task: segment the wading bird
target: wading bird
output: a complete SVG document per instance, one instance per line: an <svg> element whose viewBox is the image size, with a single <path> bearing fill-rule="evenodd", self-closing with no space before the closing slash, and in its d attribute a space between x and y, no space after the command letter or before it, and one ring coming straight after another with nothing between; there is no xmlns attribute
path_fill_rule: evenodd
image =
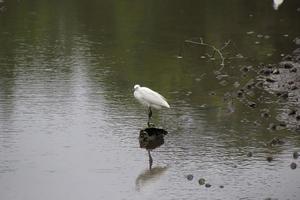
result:
<svg viewBox="0 0 300 200"><path fill-rule="evenodd" d="M150 120L152 116L152 112L151 108L160 109L163 107L170 108L170 107L166 100L163 96L156 92L146 87L142 87L139 85L135 85L134 88L134 97L143 105L147 107L148 107L148 127L150 127Z"/></svg>

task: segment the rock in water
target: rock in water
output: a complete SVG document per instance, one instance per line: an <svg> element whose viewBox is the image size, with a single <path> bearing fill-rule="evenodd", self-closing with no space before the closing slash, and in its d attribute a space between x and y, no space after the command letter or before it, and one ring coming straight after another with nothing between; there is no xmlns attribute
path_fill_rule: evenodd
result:
<svg viewBox="0 0 300 200"><path fill-rule="evenodd" d="M297 164L293 162L290 164L291 169L296 169L297 168Z"/></svg>
<svg viewBox="0 0 300 200"><path fill-rule="evenodd" d="M204 185L205 183L205 179L204 178L200 178L198 181L199 185Z"/></svg>
<svg viewBox="0 0 300 200"><path fill-rule="evenodd" d="M152 128L147 128L140 131L139 140L140 148L144 148L148 150L152 150L164 144L164 136L168 133L166 130L158 128L154 128L150 127Z"/></svg>
<svg viewBox="0 0 300 200"><path fill-rule="evenodd" d="M210 188L211 186L211 184L207 183L206 182L205 187Z"/></svg>
<svg viewBox="0 0 300 200"><path fill-rule="evenodd" d="M186 177L189 181L193 180L193 175L191 174L187 175Z"/></svg>

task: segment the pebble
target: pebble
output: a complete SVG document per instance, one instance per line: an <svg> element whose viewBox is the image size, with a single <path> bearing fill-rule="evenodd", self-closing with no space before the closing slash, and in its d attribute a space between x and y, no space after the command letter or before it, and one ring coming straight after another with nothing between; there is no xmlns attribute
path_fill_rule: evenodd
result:
<svg viewBox="0 0 300 200"><path fill-rule="evenodd" d="M213 91L212 90L209 94L209 95L214 96L217 94Z"/></svg>
<svg viewBox="0 0 300 200"><path fill-rule="evenodd" d="M200 178L198 181L199 185L204 185L205 183L205 179L204 178Z"/></svg>
<svg viewBox="0 0 300 200"><path fill-rule="evenodd" d="M277 128L276 124L270 123L269 125L269 129L272 130L276 130Z"/></svg>
<svg viewBox="0 0 300 200"><path fill-rule="evenodd" d="M224 188L224 186L222 185L218 186L221 188Z"/></svg>
<svg viewBox="0 0 300 200"><path fill-rule="evenodd" d="M256 108L256 106L257 106L255 102L253 102L249 101L248 104L248 106L252 108Z"/></svg>
<svg viewBox="0 0 300 200"><path fill-rule="evenodd" d="M274 69L272 73L275 74L279 74L280 73L278 69Z"/></svg>
<svg viewBox="0 0 300 200"><path fill-rule="evenodd" d="M192 174L190 174L186 176L187 180L191 181L192 179L193 181L193 177L194 178Z"/></svg>
<svg viewBox="0 0 300 200"><path fill-rule="evenodd" d="M287 63L284 64L284 68L289 69L293 68L294 67L293 64L287 62Z"/></svg>
<svg viewBox="0 0 300 200"><path fill-rule="evenodd" d="M293 73L297 72L297 68L294 67L289 70L292 74Z"/></svg>
<svg viewBox="0 0 300 200"><path fill-rule="evenodd" d="M261 117L265 118L269 118L271 116L267 113L263 113L262 112Z"/></svg>
<svg viewBox="0 0 300 200"><path fill-rule="evenodd" d="M288 114L289 116L294 115L296 114L296 110L292 109L294 110L290 110Z"/></svg>
<svg viewBox="0 0 300 200"><path fill-rule="evenodd" d="M207 183L206 182L205 187L209 188L210 186L211 188L211 184Z"/></svg>
<svg viewBox="0 0 300 200"><path fill-rule="evenodd" d="M291 90L295 90L299 88L298 87L294 85L291 87Z"/></svg>
<svg viewBox="0 0 300 200"><path fill-rule="evenodd" d="M241 98L242 96L243 98L243 91L241 90L240 89L237 93L237 97Z"/></svg>
<svg viewBox="0 0 300 200"><path fill-rule="evenodd" d="M233 85L234 85L235 88L238 88L240 85L240 83L236 81Z"/></svg>
<svg viewBox="0 0 300 200"><path fill-rule="evenodd" d="M267 82L273 83L277 81L273 80L275 79L267 78L266 81Z"/></svg>
<svg viewBox="0 0 300 200"><path fill-rule="evenodd" d="M297 168L297 164L293 162L290 164L291 169L293 169L293 170Z"/></svg>
<svg viewBox="0 0 300 200"><path fill-rule="evenodd" d="M300 154L296 151L294 152L293 153L293 158L296 159L300 156Z"/></svg>

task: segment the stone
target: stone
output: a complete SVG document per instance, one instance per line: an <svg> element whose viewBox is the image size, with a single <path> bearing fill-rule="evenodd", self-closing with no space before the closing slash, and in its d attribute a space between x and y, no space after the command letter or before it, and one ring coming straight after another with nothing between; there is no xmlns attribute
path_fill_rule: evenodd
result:
<svg viewBox="0 0 300 200"><path fill-rule="evenodd" d="M290 168L293 169L293 170L297 168L297 164L293 162L290 164Z"/></svg>

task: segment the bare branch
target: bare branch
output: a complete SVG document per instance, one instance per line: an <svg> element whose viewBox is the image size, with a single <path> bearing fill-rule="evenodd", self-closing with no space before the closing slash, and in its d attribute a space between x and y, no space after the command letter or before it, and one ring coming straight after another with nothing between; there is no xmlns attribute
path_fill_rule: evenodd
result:
<svg viewBox="0 0 300 200"><path fill-rule="evenodd" d="M200 39L199 37L200 42L195 41L190 39L191 40L186 40L183 42L188 43L199 45L206 46L207 46L213 49L213 51L214 51L212 56L210 56L211 58L214 57L215 52L217 52L221 60L221 64L220 65L222 66L220 70L223 69L224 65L225 59L221 51L227 47L231 42L230 40L226 42L225 43L223 47L219 49L212 45L208 44L202 41L204 40L200 37Z"/></svg>

